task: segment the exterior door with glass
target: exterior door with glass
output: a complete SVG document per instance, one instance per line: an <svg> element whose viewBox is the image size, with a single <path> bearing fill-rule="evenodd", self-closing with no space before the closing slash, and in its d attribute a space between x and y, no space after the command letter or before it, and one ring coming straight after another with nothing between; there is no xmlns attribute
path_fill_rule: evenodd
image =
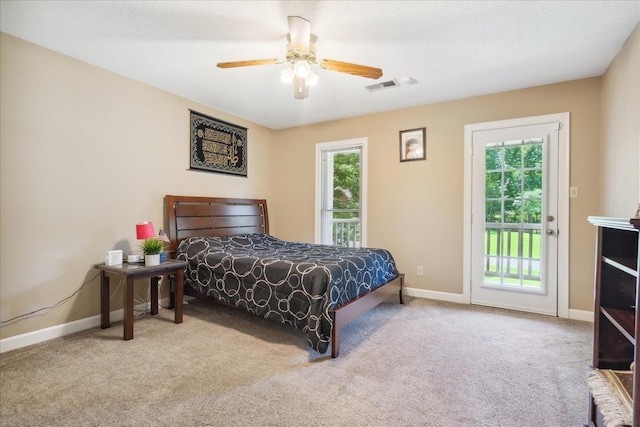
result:
<svg viewBox="0 0 640 427"><path fill-rule="evenodd" d="M367 142L365 138L317 144L316 161L316 243L347 247L361 247L366 245L366 176Z"/></svg>
<svg viewBox="0 0 640 427"><path fill-rule="evenodd" d="M471 303L512 309L556 316L558 312L558 241L557 237L558 197L558 143L560 122L548 123L472 132L471 263Z"/></svg>

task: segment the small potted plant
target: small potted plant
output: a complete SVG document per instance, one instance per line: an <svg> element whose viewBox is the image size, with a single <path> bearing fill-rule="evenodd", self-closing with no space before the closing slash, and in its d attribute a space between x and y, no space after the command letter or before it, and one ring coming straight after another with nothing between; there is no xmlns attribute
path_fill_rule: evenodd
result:
<svg viewBox="0 0 640 427"><path fill-rule="evenodd" d="M144 240L141 245L142 253L143 251L146 266L154 266L160 264L160 254L164 248L164 243L156 238L150 238Z"/></svg>

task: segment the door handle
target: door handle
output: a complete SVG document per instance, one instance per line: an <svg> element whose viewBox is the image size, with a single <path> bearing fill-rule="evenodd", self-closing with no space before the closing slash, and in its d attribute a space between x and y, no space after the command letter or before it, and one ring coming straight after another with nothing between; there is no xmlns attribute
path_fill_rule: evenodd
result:
<svg viewBox="0 0 640 427"><path fill-rule="evenodd" d="M548 229L547 231L547 235L553 235L555 234L555 230L551 229Z"/></svg>

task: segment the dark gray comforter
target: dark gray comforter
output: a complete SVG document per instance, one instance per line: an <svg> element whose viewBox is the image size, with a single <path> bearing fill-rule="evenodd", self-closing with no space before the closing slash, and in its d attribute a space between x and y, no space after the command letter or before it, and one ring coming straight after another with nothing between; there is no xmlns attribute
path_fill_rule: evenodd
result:
<svg viewBox="0 0 640 427"><path fill-rule="evenodd" d="M185 240L180 245L175 258L189 261L185 276L185 284L204 294L270 319L294 326L307 333L309 345L320 353L326 353L330 340L333 310L351 300L380 286L399 275L392 255L387 250L366 248L345 248L284 241L266 234L251 234L242 236L222 237L196 237Z"/></svg>

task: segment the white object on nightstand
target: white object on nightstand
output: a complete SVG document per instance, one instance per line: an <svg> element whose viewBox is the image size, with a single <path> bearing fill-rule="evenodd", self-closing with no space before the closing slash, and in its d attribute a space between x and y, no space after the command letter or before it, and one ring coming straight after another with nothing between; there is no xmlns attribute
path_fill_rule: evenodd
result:
<svg viewBox="0 0 640 427"><path fill-rule="evenodd" d="M112 251L107 251L105 255L105 265L111 266L120 265L123 263L123 254L122 250L114 250Z"/></svg>

